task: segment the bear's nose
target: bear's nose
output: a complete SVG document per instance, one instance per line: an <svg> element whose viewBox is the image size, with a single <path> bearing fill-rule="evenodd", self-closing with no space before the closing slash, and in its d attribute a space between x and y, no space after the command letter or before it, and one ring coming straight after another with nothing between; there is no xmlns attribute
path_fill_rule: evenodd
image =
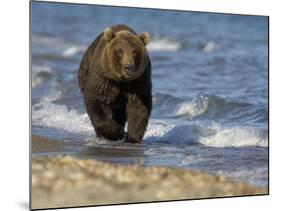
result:
<svg viewBox="0 0 281 211"><path fill-rule="evenodd" d="M132 71L134 71L134 67L135 68L133 64L126 64L125 66L124 64L124 69L129 72Z"/></svg>

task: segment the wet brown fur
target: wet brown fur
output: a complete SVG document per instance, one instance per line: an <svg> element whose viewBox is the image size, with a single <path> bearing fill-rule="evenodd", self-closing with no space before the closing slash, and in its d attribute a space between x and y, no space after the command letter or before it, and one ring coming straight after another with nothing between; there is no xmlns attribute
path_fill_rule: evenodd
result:
<svg viewBox="0 0 281 211"><path fill-rule="evenodd" d="M97 137L103 137L112 140L117 140L125 137L125 142L141 142L147 126L152 106L151 85L151 69L150 60L147 52L145 46L149 41L149 36L146 32L139 35L135 33L132 29L125 25L117 25L107 29L96 38L87 50L82 59L78 73L79 85L84 98L84 101L88 115L95 129ZM131 63L135 65L135 71L133 75L128 76L121 66L127 63ZM123 50L122 56L118 55L117 50L120 46ZM128 122L128 135L124 131L124 127L126 122Z"/></svg>

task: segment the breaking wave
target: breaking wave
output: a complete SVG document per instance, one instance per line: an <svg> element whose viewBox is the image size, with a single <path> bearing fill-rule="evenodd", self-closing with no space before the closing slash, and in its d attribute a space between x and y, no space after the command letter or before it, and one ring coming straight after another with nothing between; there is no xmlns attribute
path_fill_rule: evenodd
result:
<svg viewBox="0 0 281 211"><path fill-rule="evenodd" d="M210 42L207 42L204 46L202 50L204 51L202 52L209 53L210 53L217 50L221 49L221 45L220 45L213 41L208 41Z"/></svg>
<svg viewBox="0 0 281 211"><path fill-rule="evenodd" d="M218 124L214 124L210 126L191 124L193 125L184 124L178 125L166 123L162 122L159 126L159 122L149 126L145 138L150 142L186 144L200 144L209 147L247 147L251 146L264 147L268 147L268 139L267 130L261 130L257 128L251 127L222 127Z"/></svg>
<svg viewBox="0 0 281 211"><path fill-rule="evenodd" d="M34 44L45 45L49 47L53 47L57 48L61 50L61 54L62 56L67 58L72 57L78 54L79 53L83 53L86 51L87 47L86 45L70 42L58 37L53 37L37 35L33 35L32 37L32 41ZM183 46L183 44L179 41L174 40L169 38L164 37L162 38L158 38L152 39L148 45L147 44L147 49L150 51L155 51L174 52L180 50Z"/></svg>
<svg viewBox="0 0 281 211"><path fill-rule="evenodd" d="M51 78L53 72L51 68L45 65L32 65L32 83L32 88L34 88L38 87L42 85L48 80Z"/></svg>
<svg viewBox="0 0 281 211"><path fill-rule="evenodd" d="M66 57L71 57L79 53L85 52L87 48L86 46L73 45L71 46L66 48L62 53L63 56Z"/></svg>
<svg viewBox="0 0 281 211"><path fill-rule="evenodd" d="M240 147L251 146L268 147L268 139L267 132L269 131L260 130L256 128L250 127L238 127L224 128L217 124L207 129L211 130L212 134L210 135L204 136L200 136L198 139L198 143L205 145L203 146L214 147Z"/></svg>
<svg viewBox="0 0 281 211"><path fill-rule="evenodd" d="M65 42L62 38L50 36L44 35L34 35L33 33L32 38L32 43L37 44L53 46L59 46L64 44Z"/></svg>
<svg viewBox="0 0 281 211"><path fill-rule="evenodd" d="M178 105L176 111L175 109L175 114L179 116L186 116L190 118L192 118L198 116L206 111L207 111L209 103L210 103L210 99L208 96L204 96L202 95L198 97L189 102L184 102Z"/></svg>
<svg viewBox="0 0 281 211"><path fill-rule="evenodd" d="M32 106L32 123L39 126L53 128L62 130L71 133L90 134L88 135L94 134L94 131L87 114L85 113L79 113L74 109L70 110L65 106L56 104L46 101L38 103Z"/></svg>
<svg viewBox="0 0 281 211"><path fill-rule="evenodd" d="M151 41L147 46L148 51L159 51L172 52L180 50L182 47L183 46L181 42L172 40L167 38L161 38L152 40ZM62 52L62 55L65 57L72 57L79 53L82 53L86 51L87 47L88 46L80 45L69 44Z"/></svg>
<svg viewBox="0 0 281 211"><path fill-rule="evenodd" d="M147 45L147 49L150 51L167 51L172 52L180 50L183 46L181 42L173 40L166 38L158 38L156 39L152 39L150 43Z"/></svg>
<svg viewBox="0 0 281 211"><path fill-rule="evenodd" d="M251 146L268 147L268 142L267 131L263 131L252 127L222 127L218 124L213 124L212 126L208 126L192 124L177 124L172 121L152 119L149 124L144 138L149 143L162 143L185 144L201 144L210 147L240 147ZM75 133L87 135L94 135L94 130L86 113L79 113L74 109L70 110L66 106L54 104L50 102L41 102L32 106L32 123L39 126L59 129L71 133Z"/></svg>
<svg viewBox="0 0 281 211"><path fill-rule="evenodd" d="M180 117L185 119L194 120L223 120L229 122L241 122L241 120L245 120L245 122L260 123L266 123L268 116L268 109L266 106L258 104L249 104L251 103L236 100L223 98L213 95L199 94L190 100L185 100L171 96L172 95L156 93L153 99L153 116L158 118L173 117L175 118Z"/></svg>

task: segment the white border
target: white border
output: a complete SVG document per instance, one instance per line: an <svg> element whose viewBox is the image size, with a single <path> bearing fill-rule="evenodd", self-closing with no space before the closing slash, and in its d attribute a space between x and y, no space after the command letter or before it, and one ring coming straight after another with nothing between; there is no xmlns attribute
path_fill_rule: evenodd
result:
<svg viewBox="0 0 281 211"><path fill-rule="evenodd" d="M1 210L20 210L27 209L28 197L28 167L29 158L28 151L29 127L28 123L29 119L29 56L28 52L29 46L29 2L26 0L10 0L8 1L2 1L0 9L1 21L1 63L0 67L1 104L1 174L0 184L1 196ZM280 115L280 71L280 41L281 37L280 28L280 11L278 1L270 0L186 0L175 0L171 1L161 0L137 0L131 1L127 0L84 0L80 1L76 0L66 0L70 2L142 7L217 12L245 14L270 15L270 120L270 158L271 162L270 169L270 196L265 196L223 199L216 199L176 202L171 202L147 204L112 206L88 208L68 209L69 210L119 210L128 211L132 209L141 210L147 209L166 210L174 209L175 210L230 210L276 210L273 208L279 207L280 189L280 165L278 161L280 157L280 146L281 140L278 139L280 125L279 121Z"/></svg>

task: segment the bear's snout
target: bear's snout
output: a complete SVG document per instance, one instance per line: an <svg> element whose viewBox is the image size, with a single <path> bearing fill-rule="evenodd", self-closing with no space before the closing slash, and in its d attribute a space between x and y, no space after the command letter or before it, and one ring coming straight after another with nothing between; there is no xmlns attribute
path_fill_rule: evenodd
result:
<svg viewBox="0 0 281 211"><path fill-rule="evenodd" d="M127 64L123 65L123 67L126 71L130 73L130 72L134 72L135 70L135 65L133 64Z"/></svg>

